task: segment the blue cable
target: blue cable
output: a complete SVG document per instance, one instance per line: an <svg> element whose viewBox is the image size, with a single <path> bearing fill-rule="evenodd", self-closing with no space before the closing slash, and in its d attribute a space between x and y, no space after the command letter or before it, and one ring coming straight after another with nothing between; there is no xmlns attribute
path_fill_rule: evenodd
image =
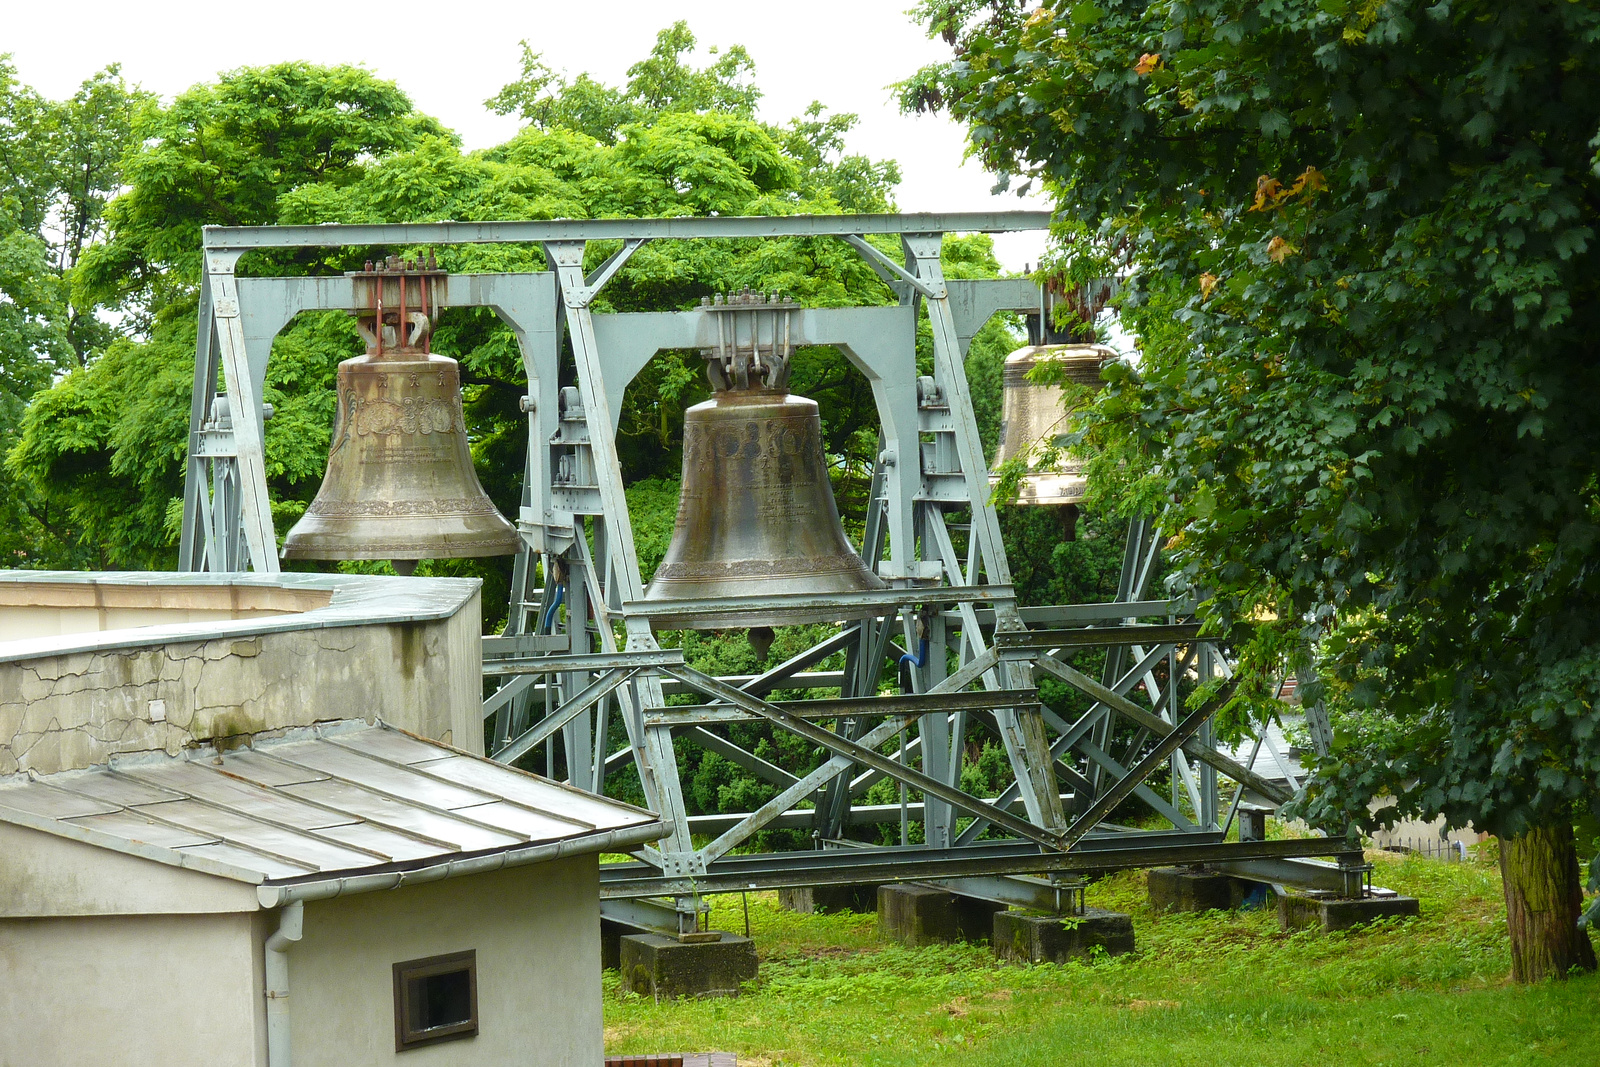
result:
<svg viewBox="0 0 1600 1067"><path fill-rule="evenodd" d="M920 642L918 654L914 656L909 653L903 654L899 660L900 665L909 663L913 666L920 667L924 665L928 654L928 637L923 637Z"/></svg>
<svg viewBox="0 0 1600 1067"><path fill-rule="evenodd" d="M564 583L556 586L554 596L550 605L545 614L541 628L543 632L550 632L552 622L557 611L563 602L565 590Z"/></svg>

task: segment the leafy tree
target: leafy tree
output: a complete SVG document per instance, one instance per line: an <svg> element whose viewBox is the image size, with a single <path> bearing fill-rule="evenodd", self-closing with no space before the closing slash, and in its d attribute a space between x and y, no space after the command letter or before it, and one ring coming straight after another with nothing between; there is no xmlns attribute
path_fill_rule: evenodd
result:
<svg viewBox="0 0 1600 1067"><path fill-rule="evenodd" d="M742 46L735 45L722 54L714 47L709 50L714 59L706 68L694 69L684 59L695 50L697 40L685 21L679 21L659 32L650 55L629 68L626 87L607 87L584 72L571 82L547 66L526 40L522 41L521 76L484 104L501 116L516 113L533 128L547 130L565 129L585 133L603 143L614 143L623 126L650 121L669 113L717 113L753 120L761 93L754 83L754 62Z"/></svg>
<svg viewBox="0 0 1600 1067"><path fill-rule="evenodd" d="M903 86L906 106L944 108L969 123L972 151L1001 176L1040 181L1058 198L1066 272L1129 271L1122 314L1142 336L1141 362L1118 373L1088 426L1099 474L1144 505L1176 498L1167 520L1182 577L1210 593L1202 611L1214 627L1249 629L1251 657L1315 664L1334 705L1350 709L1299 810L1330 827L1437 815L1499 834L1516 978L1524 981L1594 965L1593 947L1575 925L1581 900L1572 826L1576 812L1600 804L1600 556L1600 427L1592 401L1600 384L1600 272L1593 232L1600 202L1600 12L1593 4L1310 0L1053 3L1028 11L1006 0L929 0L920 15L956 49L954 60L923 71ZM1386 793L1398 803L1371 815L1369 802Z"/></svg>
<svg viewBox="0 0 1600 1067"><path fill-rule="evenodd" d="M86 345L77 367L35 398L8 447L7 470L44 513L68 517L74 544L57 545L55 563L77 566L86 557L102 567L167 568L173 563L191 392L202 225L276 222L278 194L308 182L341 183L358 178L368 158L443 133L436 123L411 113L409 101L393 86L353 67L323 68L294 63L226 74L214 85L197 86L163 109L146 95L120 90L113 68L92 80L59 110L43 141L63 197L56 211L63 229L53 257L70 279L73 304L65 325L69 340ZM268 377L266 397L280 412L267 426L268 473L280 486L320 474L324 462L333 365L354 345L354 331L341 316L307 316L281 338ZM263 271L304 270L323 256L317 251L253 259ZM104 307L125 312L122 330L115 334L93 313Z"/></svg>
<svg viewBox="0 0 1600 1067"><path fill-rule="evenodd" d="M120 158L129 140L131 117L146 96L124 85L114 65L94 75L67 101L50 101L18 83L8 57L0 56L0 458L17 443L24 407L33 396L108 340L112 331L95 304L78 299L74 292L75 271L82 248L102 234L103 207L120 183ZM88 562L75 548L77 534L68 509L56 506L34 486L0 467L0 556L13 566Z"/></svg>

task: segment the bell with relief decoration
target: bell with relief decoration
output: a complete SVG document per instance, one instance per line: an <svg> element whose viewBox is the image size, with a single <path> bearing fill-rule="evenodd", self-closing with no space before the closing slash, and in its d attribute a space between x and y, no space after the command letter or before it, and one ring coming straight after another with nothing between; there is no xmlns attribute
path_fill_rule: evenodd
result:
<svg viewBox="0 0 1600 1067"><path fill-rule="evenodd" d="M289 559L390 559L403 574L412 571L416 560L501 555L517 552L520 536L493 505L476 477L465 427L457 361L430 353L430 339L447 276L432 264L391 258L352 275L360 310L355 312L367 353L338 365L338 410L324 479L317 495L286 539L282 555Z"/></svg>
<svg viewBox="0 0 1600 1067"><path fill-rule="evenodd" d="M1038 453L1066 435L1069 412L1064 406L1064 389L1059 385L1037 383L1029 379L1029 373L1043 362L1057 363L1064 381L1097 389L1101 387L1100 367L1115 354L1104 346L1091 344L1033 345L1014 351L1004 360L1001 439L994 466L1020 458L1032 466ZM1081 460L1066 459L1045 470L1030 469L1020 480L1016 503L1027 505L1075 505L1083 500L1087 484Z"/></svg>
<svg viewBox="0 0 1600 1067"><path fill-rule="evenodd" d="M789 394L789 318L799 305L747 291L701 305L714 321L717 348L703 350L714 395L686 412L681 496L671 543L645 594L645 601L704 599L780 594L830 594L884 588L845 536L828 478L818 406L810 399ZM708 607L703 613L674 623L687 628L762 627L858 617L869 612L840 607L741 612Z"/></svg>

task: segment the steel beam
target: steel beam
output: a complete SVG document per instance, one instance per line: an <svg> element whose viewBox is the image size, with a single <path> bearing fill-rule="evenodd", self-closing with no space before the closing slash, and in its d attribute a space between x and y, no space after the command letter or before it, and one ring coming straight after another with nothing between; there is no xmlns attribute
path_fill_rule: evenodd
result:
<svg viewBox="0 0 1600 1067"><path fill-rule="evenodd" d="M869 234L1003 232L1048 229L1052 213L1044 211L889 214L692 217L526 221L300 225L245 227L205 226L202 243L210 250L309 247L329 247L574 242L595 240L757 238L793 236L848 236Z"/></svg>
<svg viewBox="0 0 1600 1067"><path fill-rule="evenodd" d="M932 714L962 710L991 710L1005 706L1038 706L1038 697L1035 689L1008 691L949 692L932 694L889 695L855 698L824 698L808 700L768 702L768 706L808 720L827 720L849 718L866 718L896 714ZM726 702L718 704L680 705L655 709L646 713L646 724L664 723L674 725L760 721L768 716ZM685 680L685 684L694 687L693 681Z"/></svg>
<svg viewBox="0 0 1600 1067"><path fill-rule="evenodd" d="M1000 649L1035 649L1044 650L1087 647L1176 644L1193 642L1200 638L1200 624L1139 624L1120 626L1089 626L1065 629L1002 631L994 635L994 646Z"/></svg>
<svg viewBox="0 0 1600 1067"><path fill-rule="evenodd" d="M836 849L750 856L728 855L709 865L705 873L691 878L664 877L646 863L602 864L601 898L731 892L794 886L874 883L1009 874L1070 873L1292 857L1359 855L1342 839L1319 838L1274 841L1220 842L1213 833L1168 834L1145 837L1133 834L1085 838L1070 853L1043 852L1024 843L1007 842L938 849L915 847Z"/></svg>
<svg viewBox="0 0 1600 1067"><path fill-rule="evenodd" d="M1247 860L1221 860L1207 863L1207 867L1221 873L1249 880L1343 893L1346 887L1344 869L1337 864L1311 859L1271 858L1258 858Z"/></svg>

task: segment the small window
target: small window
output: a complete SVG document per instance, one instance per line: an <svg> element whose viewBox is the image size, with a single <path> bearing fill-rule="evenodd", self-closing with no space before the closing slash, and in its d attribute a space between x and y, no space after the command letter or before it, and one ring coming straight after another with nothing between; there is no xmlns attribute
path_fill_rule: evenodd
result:
<svg viewBox="0 0 1600 1067"><path fill-rule="evenodd" d="M475 1036L479 1030L475 950L397 963L393 966L396 1039L396 1050L401 1051L442 1041Z"/></svg>

